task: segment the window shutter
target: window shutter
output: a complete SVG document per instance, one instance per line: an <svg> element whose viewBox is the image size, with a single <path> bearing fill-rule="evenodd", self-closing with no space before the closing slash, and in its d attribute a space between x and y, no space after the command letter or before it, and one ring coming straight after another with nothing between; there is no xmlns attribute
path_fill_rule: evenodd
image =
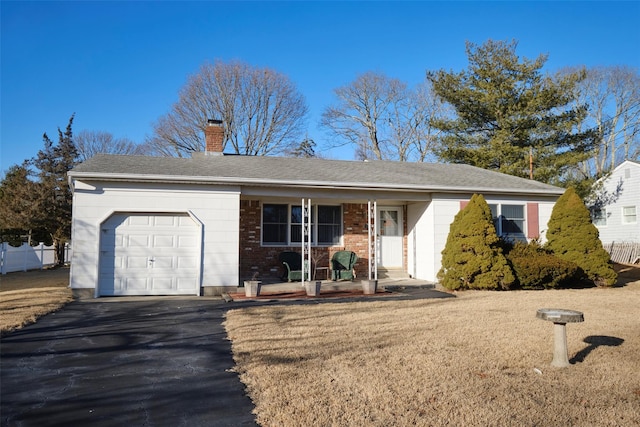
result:
<svg viewBox="0 0 640 427"><path fill-rule="evenodd" d="M533 239L539 237L539 218L538 203L527 203L527 238Z"/></svg>

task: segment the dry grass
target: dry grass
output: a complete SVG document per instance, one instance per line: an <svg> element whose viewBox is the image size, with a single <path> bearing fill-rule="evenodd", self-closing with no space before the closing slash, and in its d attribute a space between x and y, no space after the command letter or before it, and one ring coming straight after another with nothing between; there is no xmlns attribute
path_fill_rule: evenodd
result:
<svg viewBox="0 0 640 427"><path fill-rule="evenodd" d="M0 292L0 333L3 334L35 322L40 317L46 314L59 309L67 303L73 300L72 294L70 289L57 287L40 287L38 288Z"/></svg>
<svg viewBox="0 0 640 427"><path fill-rule="evenodd" d="M69 286L69 267L64 268L11 273L0 277L0 334L4 334L35 322L40 317L46 314L59 309L73 299Z"/></svg>
<svg viewBox="0 0 640 427"><path fill-rule="evenodd" d="M456 299L266 306L229 311L225 325L231 340L237 370L256 406L257 421L264 426L390 426L498 425L503 426L640 426L640 281L621 288L544 291L495 292L470 291L456 294ZM535 318L536 310L543 307L572 309L584 312L585 322L567 325L569 355L573 365L564 369L552 368L553 324Z"/></svg>

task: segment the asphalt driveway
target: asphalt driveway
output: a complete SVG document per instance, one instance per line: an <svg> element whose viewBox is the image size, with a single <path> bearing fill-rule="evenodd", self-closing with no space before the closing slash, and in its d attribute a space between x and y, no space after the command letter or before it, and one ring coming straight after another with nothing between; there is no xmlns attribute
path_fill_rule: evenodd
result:
<svg viewBox="0 0 640 427"><path fill-rule="evenodd" d="M198 298L147 298L133 299L103 299L73 302L60 311L43 317L36 323L2 338L0 348L1 362L0 377L2 426L51 426L74 425L111 426L254 426L253 406L236 374L228 371L233 367L230 344L222 325L224 310L229 307L218 299Z"/></svg>

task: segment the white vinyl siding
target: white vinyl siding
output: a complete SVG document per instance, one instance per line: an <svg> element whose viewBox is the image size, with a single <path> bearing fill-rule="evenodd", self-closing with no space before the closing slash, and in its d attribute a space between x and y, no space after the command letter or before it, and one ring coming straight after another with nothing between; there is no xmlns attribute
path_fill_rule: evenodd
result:
<svg viewBox="0 0 640 427"><path fill-rule="evenodd" d="M640 204L640 162L626 161L615 169L604 182L599 192L603 193L603 199L609 202L600 208L606 209L606 221L593 221L598 229L600 238L603 243L624 242L640 242L640 221L638 221L638 208Z"/></svg>

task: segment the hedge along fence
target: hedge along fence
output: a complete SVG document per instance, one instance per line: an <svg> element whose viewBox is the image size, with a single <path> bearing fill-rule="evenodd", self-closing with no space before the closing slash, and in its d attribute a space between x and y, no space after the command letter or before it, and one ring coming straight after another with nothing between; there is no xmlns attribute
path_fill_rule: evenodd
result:
<svg viewBox="0 0 640 427"><path fill-rule="evenodd" d="M635 264L640 263L640 243L626 242L612 242L603 244L604 249L609 253L612 261L625 264Z"/></svg>
<svg viewBox="0 0 640 427"><path fill-rule="evenodd" d="M14 247L5 242L0 245L0 270L3 275L11 272L24 271L42 268L55 265L55 246L45 246L43 242L36 246L31 246L27 243L23 243L20 247ZM69 244L65 244L65 260L69 260L71 255L71 248Z"/></svg>

